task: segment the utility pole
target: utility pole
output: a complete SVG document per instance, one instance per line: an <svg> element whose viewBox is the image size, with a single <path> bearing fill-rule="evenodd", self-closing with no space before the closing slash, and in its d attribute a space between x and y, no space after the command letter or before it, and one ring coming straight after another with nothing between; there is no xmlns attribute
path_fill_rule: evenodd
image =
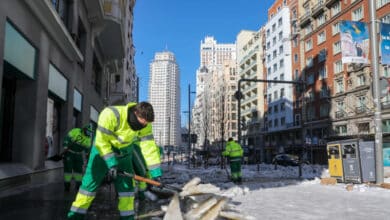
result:
<svg viewBox="0 0 390 220"><path fill-rule="evenodd" d="M190 95L191 93L190 84L188 84L188 165L190 168L191 156L191 111L190 106L191 108L190 103L191 103L190 100L191 96Z"/></svg>
<svg viewBox="0 0 390 220"><path fill-rule="evenodd" d="M384 179L383 162L383 153L382 148L383 150L382 121L381 110L380 91L380 87L379 80L380 82L379 71L378 55L377 32L376 9L375 0L370 0L369 3L370 27L370 41L372 58L371 61L371 65L373 77L373 92L375 109L374 118L375 129L376 163L376 183L379 184L383 183Z"/></svg>

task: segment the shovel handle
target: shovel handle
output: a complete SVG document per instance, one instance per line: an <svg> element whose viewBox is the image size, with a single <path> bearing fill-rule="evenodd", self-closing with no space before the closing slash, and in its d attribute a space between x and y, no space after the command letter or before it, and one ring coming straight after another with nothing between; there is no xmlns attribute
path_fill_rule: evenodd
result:
<svg viewBox="0 0 390 220"><path fill-rule="evenodd" d="M144 182L158 187L162 186L162 184L161 183L154 180L142 177L143 176L134 175L133 177L135 180Z"/></svg>
<svg viewBox="0 0 390 220"><path fill-rule="evenodd" d="M143 182L156 186L160 187L161 186L163 185L159 182L151 179L145 178L144 177L129 173L125 172L121 172L122 175L123 173L123 175L134 179L135 180Z"/></svg>

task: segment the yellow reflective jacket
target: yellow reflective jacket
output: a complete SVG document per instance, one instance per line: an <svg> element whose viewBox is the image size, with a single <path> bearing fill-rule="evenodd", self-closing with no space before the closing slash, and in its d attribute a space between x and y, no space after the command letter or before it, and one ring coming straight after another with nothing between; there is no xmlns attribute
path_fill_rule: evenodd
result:
<svg viewBox="0 0 390 220"><path fill-rule="evenodd" d="M227 141L226 149L222 153L223 156L236 157L242 157L243 155L243 150L239 144L234 141L229 141L228 143Z"/></svg>
<svg viewBox="0 0 390 220"><path fill-rule="evenodd" d="M107 107L101 112L99 116L94 145L95 145L98 151L100 156L104 159L106 163L108 168L110 168L117 165L118 163L115 157L115 154L113 150L117 149L118 150L129 146L137 140L139 135L140 131L135 131L131 129L128 123L128 109L136 105L136 103L128 103L127 105L121 106L111 106Z"/></svg>
<svg viewBox="0 0 390 220"><path fill-rule="evenodd" d="M141 151L146 163L148 169L152 178L161 176L162 174L161 167L160 150L156 143L155 142L154 137L152 131L152 125L149 123L146 127L141 130L139 136L139 144Z"/></svg>

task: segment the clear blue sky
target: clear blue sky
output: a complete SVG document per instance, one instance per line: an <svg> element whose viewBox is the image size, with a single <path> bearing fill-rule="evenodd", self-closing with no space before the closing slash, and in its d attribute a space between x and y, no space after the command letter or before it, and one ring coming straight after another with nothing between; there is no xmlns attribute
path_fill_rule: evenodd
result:
<svg viewBox="0 0 390 220"><path fill-rule="evenodd" d="M149 64L153 59L155 53L163 51L167 49L175 54L176 59L180 69L181 111L188 111L188 84L192 85L190 90L195 91L196 85L196 71L199 66L200 58L200 42L207 36L214 36L218 43L234 43L237 35L241 30L257 30L267 22L267 15L268 9L274 2L274 0L136 0L134 12L134 20L133 39L136 50L135 61L137 74L140 78L140 101L146 101L148 97L149 69ZM182 114L182 124L186 122L186 114ZM191 100L193 104L195 96L191 94Z"/></svg>

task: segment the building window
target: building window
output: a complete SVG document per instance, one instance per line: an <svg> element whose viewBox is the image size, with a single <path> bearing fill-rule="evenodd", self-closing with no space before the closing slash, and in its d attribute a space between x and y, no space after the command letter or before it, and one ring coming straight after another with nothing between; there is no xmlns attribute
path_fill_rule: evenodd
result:
<svg viewBox="0 0 390 220"><path fill-rule="evenodd" d="M358 21L362 19L363 17L363 8L361 7L357 8L356 10L352 11L352 20L354 21Z"/></svg>
<svg viewBox="0 0 390 220"><path fill-rule="evenodd" d="M357 107L361 108L365 108L366 106L366 97L364 96L359 96L358 98Z"/></svg>
<svg viewBox="0 0 390 220"><path fill-rule="evenodd" d="M330 108L329 103L323 103L325 104L321 104L320 109L320 117L325 117L329 116L329 112Z"/></svg>
<svg viewBox="0 0 390 220"><path fill-rule="evenodd" d="M274 32L276 28L276 25L274 23L272 26L272 32Z"/></svg>
<svg viewBox="0 0 390 220"><path fill-rule="evenodd" d="M389 24L390 22L390 14L388 14L384 16L380 19L382 23L386 23Z"/></svg>
<svg viewBox="0 0 390 220"><path fill-rule="evenodd" d="M335 130L336 134L343 135L347 134L347 125L337 125L339 126L335 126Z"/></svg>
<svg viewBox="0 0 390 220"><path fill-rule="evenodd" d="M333 46L333 55L337 54L341 52L341 45L340 41L338 41L334 43Z"/></svg>
<svg viewBox="0 0 390 220"><path fill-rule="evenodd" d="M362 74L363 75L359 75L358 78L358 86L362 86L366 84L366 80L364 75Z"/></svg>
<svg viewBox="0 0 390 220"><path fill-rule="evenodd" d="M310 38L309 40L305 42L305 51L307 51L311 50L313 45L312 46L312 41Z"/></svg>
<svg viewBox="0 0 390 220"><path fill-rule="evenodd" d="M343 71L343 66L342 61L339 60L335 62L334 65L334 71L335 73L339 73Z"/></svg>
<svg viewBox="0 0 390 220"><path fill-rule="evenodd" d="M308 57L306 60L306 66L309 68L313 66L313 58L312 57Z"/></svg>
<svg viewBox="0 0 390 220"><path fill-rule="evenodd" d="M277 70L277 66L276 62L273 66L273 72L276 72Z"/></svg>
<svg viewBox="0 0 390 220"><path fill-rule="evenodd" d="M388 77L390 77L390 68L386 66L383 66L383 76Z"/></svg>
<svg viewBox="0 0 390 220"><path fill-rule="evenodd" d="M319 33L317 37L317 42L318 40L317 44L321 44L322 43L326 40L326 36L325 31L323 31Z"/></svg>
<svg viewBox="0 0 390 220"><path fill-rule="evenodd" d="M274 127L278 127L279 126L278 123L278 119L274 119Z"/></svg>
<svg viewBox="0 0 390 220"><path fill-rule="evenodd" d="M340 93L344 92L344 85L343 80L337 80L336 83L336 93Z"/></svg>
<svg viewBox="0 0 390 220"><path fill-rule="evenodd" d="M390 0L376 0L376 7L377 9L381 7L390 2Z"/></svg>
<svg viewBox="0 0 390 220"><path fill-rule="evenodd" d="M324 14L322 14L318 16L316 20L317 20L317 26L319 26L325 23L326 22L326 18Z"/></svg>
<svg viewBox="0 0 390 220"><path fill-rule="evenodd" d="M282 18L279 18L278 23L278 27L281 27L282 25Z"/></svg>
<svg viewBox="0 0 390 220"><path fill-rule="evenodd" d="M340 24L338 21L336 24L335 22L332 26L332 34L335 35L339 33L340 31Z"/></svg>
<svg viewBox="0 0 390 220"><path fill-rule="evenodd" d="M341 10L341 2L339 1L337 2L336 3L332 5L331 10L331 15L332 17L338 14Z"/></svg>
<svg viewBox="0 0 390 220"><path fill-rule="evenodd" d="M275 105L274 107L274 111L273 109L274 113L278 113L279 109L278 111L278 105Z"/></svg>
<svg viewBox="0 0 390 220"><path fill-rule="evenodd" d="M267 41L267 49L270 49L270 45L271 46L269 41L268 43Z"/></svg>
<svg viewBox="0 0 390 220"><path fill-rule="evenodd" d="M272 39L273 43L273 47L276 43L276 37L273 37L273 41Z"/></svg>
<svg viewBox="0 0 390 220"><path fill-rule="evenodd" d="M306 26L305 27L305 35L306 35L310 34L313 30L313 28L311 24L310 24Z"/></svg>
<svg viewBox="0 0 390 220"><path fill-rule="evenodd" d="M298 54L294 54L294 63L297 63L298 61Z"/></svg>
<svg viewBox="0 0 390 220"><path fill-rule="evenodd" d="M279 65L281 69L282 68L284 67L284 60L282 58L279 63L281 64Z"/></svg>
<svg viewBox="0 0 390 220"><path fill-rule="evenodd" d="M330 95L330 91L328 87L329 86L324 85L321 87L320 98L328 98Z"/></svg>
<svg viewBox="0 0 390 220"><path fill-rule="evenodd" d="M283 54L283 45L279 47L279 53L280 55Z"/></svg>
<svg viewBox="0 0 390 220"><path fill-rule="evenodd" d="M327 73L325 65L324 65L320 67L319 70L319 79L321 80L327 78Z"/></svg>
<svg viewBox="0 0 390 220"><path fill-rule="evenodd" d="M280 108L281 112L285 111L285 104L283 101L280 105Z"/></svg>
<svg viewBox="0 0 390 220"><path fill-rule="evenodd" d="M299 70L297 69L295 69L294 75L294 79L297 80L299 79Z"/></svg>
<svg viewBox="0 0 390 220"><path fill-rule="evenodd" d="M280 42L281 40L282 42L282 36L283 38L282 32L279 32L278 38Z"/></svg>
<svg viewBox="0 0 390 220"><path fill-rule="evenodd" d="M280 80L283 81L284 81L284 74L280 74Z"/></svg>
<svg viewBox="0 0 390 220"><path fill-rule="evenodd" d="M282 117L281 120L280 124L281 122L281 126L284 126L285 124L285 117Z"/></svg>
<svg viewBox="0 0 390 220"><path fill-rule="evenodd" d="M318 57L318 62L321 62L325 60L326 58L326 49L323 49L319 52Z"/></svg>
<svg viewBox="0 0 390 220"><path fill-rule="evenodd" d="M270 31L271 30L267 29L266 34L267 38L268 37L270 36Z"/></svg>

